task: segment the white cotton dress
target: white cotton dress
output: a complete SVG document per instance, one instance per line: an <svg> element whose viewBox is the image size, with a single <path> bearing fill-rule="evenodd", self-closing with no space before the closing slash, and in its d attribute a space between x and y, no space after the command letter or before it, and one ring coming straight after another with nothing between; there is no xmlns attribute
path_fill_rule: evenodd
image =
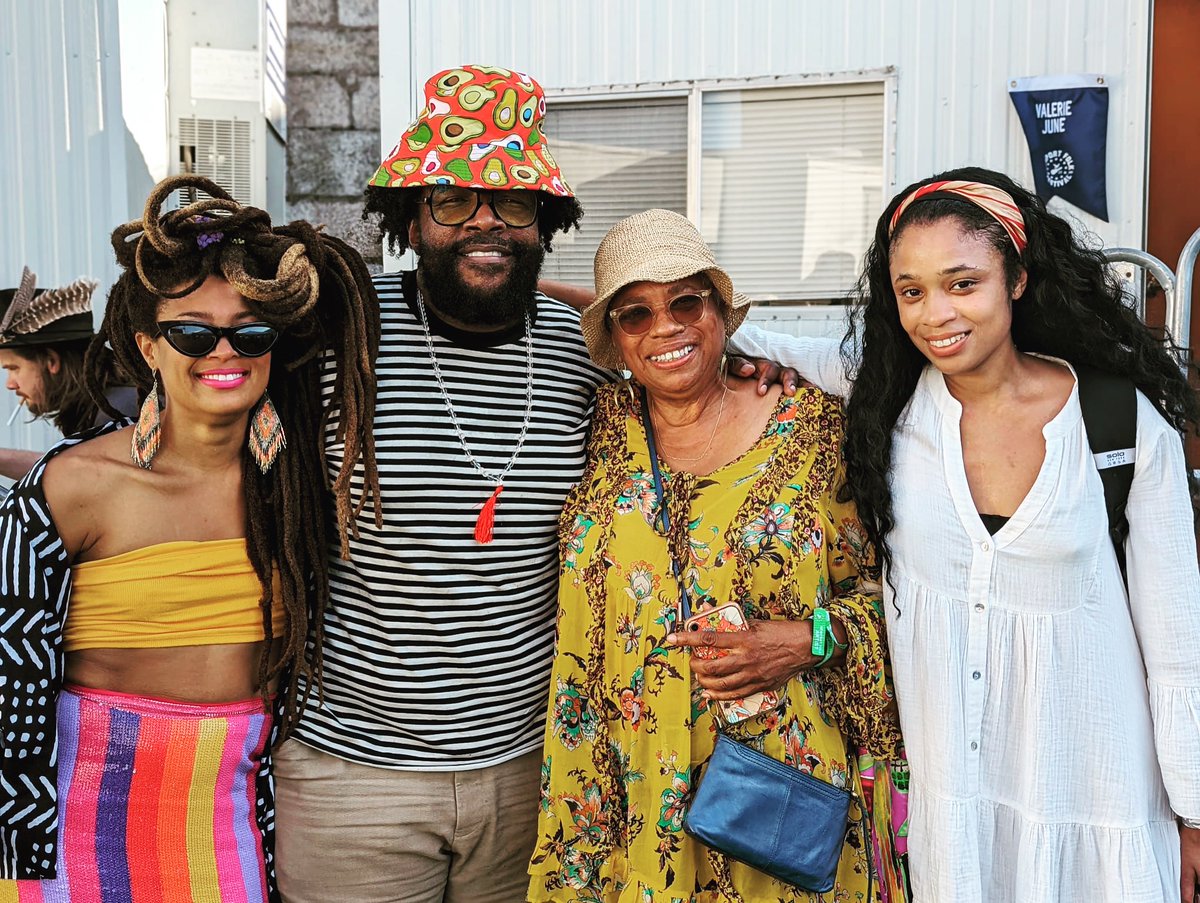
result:
<svg viewBox="0 0 1200 903"><path fill-rule="evenodd" d="M1044 429L1046 455L1033 487L1008 523L992 537L974 509L963 462L959 407L936 368L926 368L896 431L892 485L897 526L891 537L893 560L885 596L894 675L911 769L909 847L915 899L921 903L1059 903L1081 900L1121 903L1159 903L1179 900L1179 837L1173 813L1200 819L1200 582L1180 438L1144 396L1138 395L1137 463L1128 505L1128 597L1109 538L1102 485L1088 445L1076 391ZM836 383L828 347L756 331L736 345Z"/></svg>

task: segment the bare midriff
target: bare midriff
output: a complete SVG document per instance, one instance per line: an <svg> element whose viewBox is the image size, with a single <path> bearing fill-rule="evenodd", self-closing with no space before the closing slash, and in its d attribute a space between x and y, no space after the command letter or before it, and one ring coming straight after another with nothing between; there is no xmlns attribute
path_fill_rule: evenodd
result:
<svg viewBox="0 0 1200 903"><path fill-rule="evenodd" d="M140 649L94 648L67 653L64 682L88 688L195 703L223 703L249 699L261 695L257 679L263 642ZM276 639L273 659L282 643Z"/></svg>

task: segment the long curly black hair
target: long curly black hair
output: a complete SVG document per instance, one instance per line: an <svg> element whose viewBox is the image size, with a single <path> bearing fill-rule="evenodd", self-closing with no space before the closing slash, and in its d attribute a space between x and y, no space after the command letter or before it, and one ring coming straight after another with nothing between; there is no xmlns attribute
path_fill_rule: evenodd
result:
<svg viewBox="0 0 1200 903"><path fill-rule="evenodd" d="M848 366L858 372L848 403L845 443L847 478L845 492L855 500L863 524L878 550L881 564L891 564L887 539L895 524L889 477L893 461L892 432L909 401L927 361L902 328L889 270L889 256L896 240L907 226L955 218L966 232L986 239L1002 257L1010 291L1024 269L1028 282L1019 302L1012 305L1012 337L1018 350L1045 354L1129 378L1179 431L1195 432L1200 406L1180 367L1179 349L1160 331L1149 330L1134 313L1099 248L1084 244L1065 220L1047 211L1043 201L1001 173L975 166L948 171L910 185L894 197L879 219L854 296L854 308L843 351ZM997 187L1011 195L1023 215L1028 245L1020 255L999 222L969 201L935 192L908 207L889 237L889 224L896 208L913 191L929 183L944 180L974 181Z"/></svg>
<svg viewBox="0 0 1200 903"><path fill-rule="evenodd" d="M272 636L273 575L277 573L284 618L280 658L271 663L271 643L264 643L257 679L265 702L272 679L281 677L281 740L295 727L309 689L321 690L323 620L329 600L329 546L335 532L345 558L357 513L373 498L377 523L381 515L372 428L376 388L374 367L380 340L378 300L363 260L347 244L300 221L274 228L266 211L239 204L213 182L192 174L160 181L148 198L142 219L122 225L112 233L112 244L122 272L109 294L103 324L89 348L85 364L94 400L114 414L102 393L110 349L118 372L145 395L155 380L137 346L137 333L155 334L158 309L164 299L184 297L211 276L220 276L236 289L256 315L282 330L272 353L269 391L288 441L268 473L261 474L248 449L243 451L242 487L245 498L247 551L263 591L260 599L265 637ZM346 452L336 477L329 478L324 452L326 425L332 417ZM165 209L171 193L197 189L208 196L177 210ZM330 398L322 395L323 354L334 355L336 373ZM363 484L357 492L351 484L360 465ZM333 506L332 518L325 517L327 503Z"/></svg>
<svg viewBox="0 0 1200 903"><path fill-rule="evenodd" d="M422 201L422 187L394 188L370 186L364 190L363 220L368 221L377 216L381 237L386 240L389 251L396 255L409 249L408 226L418 215ZM583 210L577 199L539 192L538 231L542 246L548 252L552 250L552 238L557 233L579 228L579 222L583 215Z"/></svg>

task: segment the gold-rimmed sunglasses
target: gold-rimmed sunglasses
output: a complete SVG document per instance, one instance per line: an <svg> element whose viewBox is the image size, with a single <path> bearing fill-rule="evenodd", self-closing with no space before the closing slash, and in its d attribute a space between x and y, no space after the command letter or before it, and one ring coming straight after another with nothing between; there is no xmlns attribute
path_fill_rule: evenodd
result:
<svg viewBox="0 0 1200 903"><path fill-rule="evenodd" d="M683 326L693 325L704 319L709 308L708 300L714 291L711 289L689 291L676 296L667 301L664 307L666 312L676 324ZM627 336L636 336L644 334L650 330L658 314L656 308L646 304L633 304L608 310L608 316Z"/></svg>

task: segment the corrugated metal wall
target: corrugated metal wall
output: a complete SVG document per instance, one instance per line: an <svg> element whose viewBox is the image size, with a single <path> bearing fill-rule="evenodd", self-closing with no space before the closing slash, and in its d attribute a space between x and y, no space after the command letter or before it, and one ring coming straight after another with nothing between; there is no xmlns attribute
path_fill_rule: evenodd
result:
<svg viewBox="0 0 1200 903"><path fill-rule="evenodd" d="M1007 79L1017 76L1082 73L1105 74L1110 90L1108 186L1111 223L1105 224L1056 200L1053 204L1099 234L1106 245L1143 246L1150 0L930 0L501 0L380 0L382 150L386 152L418 110L422 80L435 71L470 61L510 66L529 72L549 90L664 81L845 72L894 66L898 76L892 133L894 188L949 167L972 163L1006 171L1028 184L1032 181L1028 151L1006 90Z"/></svg>
<svg viewBox="0 0 1200 903"><path fill-rule="evenodd" d="M4 216L3 239L0 243L0 280L6 288L16 286L24 264L38 274L39 286L61 285L86 274L100 280L103 292L116 276L108 237L114 225L127 219L126 164L126 133L121 115L116 0L0 0L0 187L0 207ZM23 415L10 428L4 426L15 403L11 393L0 390L0 446L46 447L58 434L40 423L25 424Z"/></svg>

